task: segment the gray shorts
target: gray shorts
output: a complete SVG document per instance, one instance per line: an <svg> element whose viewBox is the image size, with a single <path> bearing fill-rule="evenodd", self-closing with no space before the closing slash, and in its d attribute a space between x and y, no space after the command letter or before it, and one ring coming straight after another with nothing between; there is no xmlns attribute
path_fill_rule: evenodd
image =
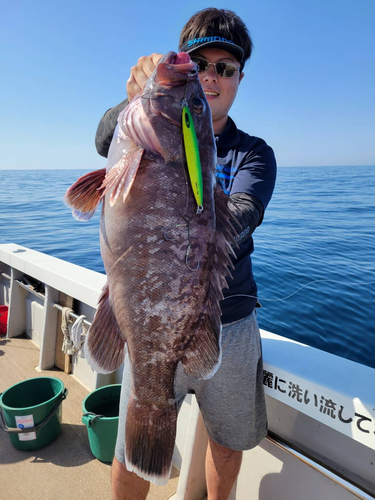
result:
<svg viewBox="0 0 375 500"><path fill-rule="evenodd" d="M187 376L183 370L181 362L178 366L175 379L175 393L180 407L186 394L194 392L209 436L218 444L234 450L246 450L255 447L267 435L267 423L266 410L263 386L263 370L261 340L255 312L249 316L239 321L223 326L222 337L222 363L212 379L204 380ZM120 405L119 425L115 456L121 463L125 463L124 449L125 445L125 430L126 412L129 398L131 383L130 357L126 355L124 369Z"/></svg>

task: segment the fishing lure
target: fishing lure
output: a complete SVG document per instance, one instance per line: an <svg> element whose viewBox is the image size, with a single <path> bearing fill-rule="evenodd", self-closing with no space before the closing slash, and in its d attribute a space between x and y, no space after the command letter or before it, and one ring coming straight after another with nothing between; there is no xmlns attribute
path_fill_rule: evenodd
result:
<svg viewBox="0 0 375 500"><path fill-rule="evenodd" d="M198 207L197 210L197 214L203 211L203 185L201 164L197 139L193 119L189 108L185 100L182 104L182 128L185 151L190 181L195 199Z"/></svg>

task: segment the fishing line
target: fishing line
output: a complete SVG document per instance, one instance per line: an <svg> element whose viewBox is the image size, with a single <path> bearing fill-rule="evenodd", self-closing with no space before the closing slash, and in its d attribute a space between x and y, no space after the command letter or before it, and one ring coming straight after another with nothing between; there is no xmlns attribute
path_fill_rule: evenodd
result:
<svg viewBox="0 0 375 500"><path fill-rule="evenodd" d="M319 279L317 280L313 280L302 286L295 291L289 295L285 297L276 299L262 298L261 297L244 294L237 294L226 297L224 297L224 300L229 299L235 297L245 297L254 298L262 301L273 302L283 301L288 299L303 289L314 283L321 282L329 282L336 283L348 286L357 285L366 285L375 284L375 281L365 282L362 281L349 283L347 282L342 282L337 280L325 279Z"/></svg>

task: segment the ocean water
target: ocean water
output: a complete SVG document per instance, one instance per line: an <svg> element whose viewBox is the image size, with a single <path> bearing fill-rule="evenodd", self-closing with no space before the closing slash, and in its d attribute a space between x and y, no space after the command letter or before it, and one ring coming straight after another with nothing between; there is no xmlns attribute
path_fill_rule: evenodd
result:
<svg viewBox="0 0 375 500"><path fill-rule="evenodd" d="M353 167L279 167L276 188L262 224L254 233L255 249L253 256L254 272L262 305L258 318L261 328L375 368L375 166ZM82 223L72 218L70 210L63 203L63 195L68 187L88 170L21 170L15 171L2 171L2 193L0 197L0 243L16 243L100 272L104 272L99 246L99 210L90 222Z"/></svg>

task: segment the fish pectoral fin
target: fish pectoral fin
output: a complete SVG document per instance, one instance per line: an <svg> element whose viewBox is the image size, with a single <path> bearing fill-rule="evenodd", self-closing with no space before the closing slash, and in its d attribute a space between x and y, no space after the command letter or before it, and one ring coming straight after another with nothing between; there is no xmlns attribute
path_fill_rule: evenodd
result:
<svg viewBox="0 0 375 500"><path fill-rule="evenodd" d="M97 207L101 200L104 191L101 187L106 174L106 169L104 168L99 170L88 173L78 179L67 191L64 197L64 201L69 207L73 209L73 216L77 219L82 221L89 220L94 214Z"/></svg>
<svg viewBox="0 0 375 500"><path fill-rule="evenodd" d="M104 188L104 195L112 190L110 198L110 206L114 206L121 192L123 193L123 202L124 202L132 186L144 152L143 148L128 140L126 152L120 159L109 171L105 177L102 187Z"/></svg>
<svg viewBox="0 0 375 500"><path fill-rule="evenodd" d="M183 369L188 376L205 379L209 379L215 374L221 363L221 334L220 309L218 304L216 314L205 314L199 323L193 337L188 346L184 355L181 360L182 361Z"/></svg>
<svg viewBox="0 0 375 500"><path fill-rule="evenodd" d="M86 359L90 366L96 371L100 373L111 373L120 367L124 361L124 357L125 339L119 327L111 306L109 298L109 288L107 282L99 299L99 304L93 321L88 332L84 349Z"/></svg>

